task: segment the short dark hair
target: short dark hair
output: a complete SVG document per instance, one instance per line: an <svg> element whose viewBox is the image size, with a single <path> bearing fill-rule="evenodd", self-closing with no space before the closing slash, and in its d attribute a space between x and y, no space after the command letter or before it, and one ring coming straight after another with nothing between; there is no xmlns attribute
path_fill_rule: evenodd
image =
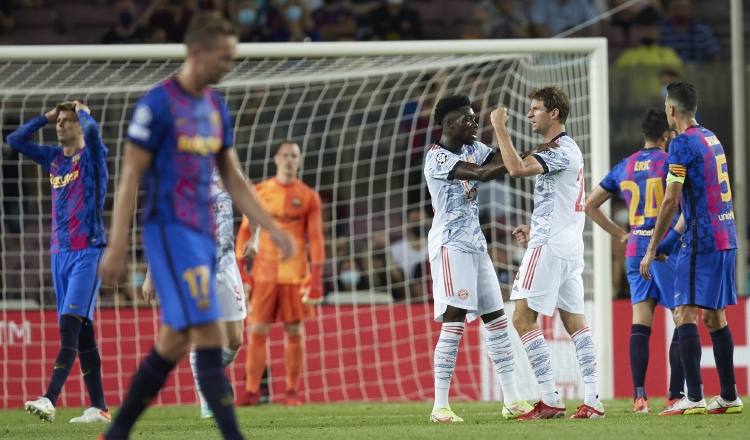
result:
<svg viewBox="0 0 750 440"><path fill-rule="evenodd" d="M692 84L685 82L673 82L667 86L667 99L673 102L679 113L686 116L694 116L697 110L697 106L698 98L696 90Z"/></svg>
<svg viewBox="0 0 750 440"><path fill-rule="evenodd" d="M634 25L647 26L657 26L661 22L662 18L658 11L653 7L650 6L645 8L637 15L633 21Z"/></svg>
<svg viewBox="0 0 750 440"><path fill-rule="evenodd" d="M191 18L183 40L188 47L198 44L208 49L212 48L217 37L222 36L237 36L237 32L234 25L218 11L198 12Z"/></svg>
<svg viewBox="0 0 750 440"><path fill-rule="evenodd" d="M69 102L63 102L56 105L56 109L58 112L65 111L71 111L75 113L75 103Z"/></svg>
<svg viewBox="0 0 750 440"><path fill-rule="evenodd" d="M467 95L452 95L440 99L435 107L434 118L436 124L442 127L445 117L449 114L460 110L462 107L471 106L471 102Z"/></svg>
<svg viewBox="0 0 750 440"><path fill-rule="evenodd" d="M557 108L559 112L558 120L561 124L565 123L570 111L570 104L569 99L563 90L563 89L555 85L549 85L544 87L531 89L528 98L542 101L549 112Z"/></svg>
<svg viewBox="0 0 750 440"><path fill-rule="evenodd" d="M296 145L301 149L299 146L298 142L295 141L290 139L285 139L279 143L274 152L274 156L275 156L279 153L281 146L285 145L286 144Z"/></svg>
<svg viewBox="0 0 750 440"><path fill-rule="evenodd" d="M641 131L646 140L651 141L658 141L665 132L669 130L669 126L665 111L655 107L651 107L646 110L641 119Z"/></svg>

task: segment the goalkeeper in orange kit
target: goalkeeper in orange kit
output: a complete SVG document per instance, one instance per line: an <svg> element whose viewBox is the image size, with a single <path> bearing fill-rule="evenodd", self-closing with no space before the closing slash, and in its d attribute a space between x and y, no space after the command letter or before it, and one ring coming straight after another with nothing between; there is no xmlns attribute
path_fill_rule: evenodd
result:
<svg viewBox="0 0 750 440"><path fill-rule="evenodd" d="M260 399L260 382L266 366L266 343L270 327L277 319L283 322L286 341L284 359L287 379L286 406L296 406L300 404L297 394L304 358L303 332L302 319L315 315L312 306L322 301L322 278L325 250L322 220L321 200L316 192L297 178L301 160L300 147L293 141L283 141L273 158L277 168L276 176L255 185L260 202L281 230L289 234L296 243L297 254L281 262L281 254L265 231L258 232L245 216L237 236L236 250L238 259L253 259L252 268L246 280L249 286L250 306L248 311L249 333L249 345L247 354L245 394L239 399L239 406L256 406ZM309 262L306 254L305 249L309 249ZM241 262L240 266L244 271L245 265Z"/></svg>

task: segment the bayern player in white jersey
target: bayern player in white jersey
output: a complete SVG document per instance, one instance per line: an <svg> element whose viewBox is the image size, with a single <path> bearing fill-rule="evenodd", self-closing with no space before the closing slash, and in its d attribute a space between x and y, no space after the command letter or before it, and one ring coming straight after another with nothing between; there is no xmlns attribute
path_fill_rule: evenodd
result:
<svg viewBox="0 0 750 440"><path fill-rule="evenodd" d="M231 197L223 184L217 169L213 170L212 177L211 194L214 200L213 209L215 218L216 264L216 289L217 299L222 312L222 317L226 338L226 343L222 350L222 363L225 368L235 360L243 342L243 324L247 314L244 290L241 277L234 253L234 220ZM197 356L194 348L190 353L189 359L201 405L201 418L212 418L213 414L198 384ZM149 299L154 297L154 290L149 271L147 279L142 288L144 296Z"/></svg>
<svg viewBox="0 0 750 440"><path fill-rule="evenodd" d="M534 410L520 416L519 420L543 419L564 417L566 410L558 394L550 362L549 350L541 330L537 324L538 313L551 316L557 308L564 327L572 337L584 384L584 402L570 418L604 418L604 409L599 399L594 341L584 316L584 293L581 275L584 267L582 234L585 221L584 163L582 154L577 144L565 132L565 122L570 110L569 99L561 88L554 85L532 90L529 96L531 102L528 114L534 132L543 136L545 141L558 143L559 148L541 152L522 158L516 151L505 125L508 119L507 108L498 108L491 113L491 120L499 143L501 155L510 175L514 178L536 176L531 227L523 224L513 231L521 244L527 244L527 249L514 282L511 299L516 300L513 324L521 338L542 394L542 399L534 405Z"/></svg>
<svg viewBox="0 0 750 440"><path fill-rule="evenodd" d="M450 382L454 371L465 320L471 321L480 316L485 324L487 351L493 362L503 392L504 402L502 412L503 418L515 418L531 410L531 405L520 397L515 380L514 361L499 283L479 223L477 197L477 183L492 180L507 174L500 156L477 140L478 125L468 97L455 95L443 98L436 105L434 117L436 123L442 127L442 137L426 154L424 172L435 213L428 239L429 254L432 275L435 321L443 323L434 354L435 401L430 420L434 422L459 422L464 421L452 411L448 402Z"/></svg>

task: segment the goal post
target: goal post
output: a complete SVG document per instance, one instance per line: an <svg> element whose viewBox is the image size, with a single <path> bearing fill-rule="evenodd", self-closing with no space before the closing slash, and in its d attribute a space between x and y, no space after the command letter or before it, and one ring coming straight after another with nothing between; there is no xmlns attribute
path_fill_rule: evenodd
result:
<svg viewBox="0 0 750 440"><path fill-rule="evenodd" d="M300 178L324 195L325 228L328 251L325 278L328 294L317 318L306 323L308 346L305 401L426 399L432 396L432 356L436 336L429 298L429 278L399 279L392 247L411 227L408 210L421 207L428 196L422 175L421 153L437 130L430 116L438 98L456 93L467 94L477 103L482 140L497 145L486 117L495 106L509 107L509 129L519 151L539 143L525 118L529 88L560 83L572 100L567 129L584 151L586 188L589 192L609 170L609 116L607 46L604 38L572 39L239 44L235 69L217 87L226 97L235 121L235 140L246 174L256 182L274 176L272 150L285 138L298 140L304 155ZM110 182L105 209L111 209L127 124L137 99L157 82L177 72L186 53L184 45L92 46L0 47L0 106L4 133L66 99L88 100L109 151ZM0 358L3 362L0 407L14 404L46 387L49 366L59 346L49 270L49 188L44 175L29 159L4 160L3 170L15 173L2 182L17 185L20 195L0 194L2 297L0 304ZM143 263L138 220L134 222L126 282L115 299L103 297L96 309L97 332L103 351L105 387L109 401L122 398L131 372L152 342L159 318L155 308L134 300L137 279ZM605 398L613 397L611 252L609 235L587 220L584 280L588 315L597 346L600 394ZM533 180L507 178L488 185L487 226L499 279L506 293L517 268L512 226L530 219ZM474 390L457 387L456 393L467 398L494 398L485 391L495 386L481 352L481 328L464 336L456 379L477 385ZM174 380L175 393L161 397L160 403L195 403L189 368L180 365ZM272 380L281 387L283 341L270 344ZM85 401L81 380L72 373L63 395L64 403ZM353 291L343 287L341 275L358 267L362 282ZM243 352L229 375L235 384L242 383ZM44 144L56 144L55 133L43 128L36 139ZM523 352L515 349L517 364L527 364ZM20 233L7 225L20 224ZM562 367L577 373L577 366Z"/></svg>

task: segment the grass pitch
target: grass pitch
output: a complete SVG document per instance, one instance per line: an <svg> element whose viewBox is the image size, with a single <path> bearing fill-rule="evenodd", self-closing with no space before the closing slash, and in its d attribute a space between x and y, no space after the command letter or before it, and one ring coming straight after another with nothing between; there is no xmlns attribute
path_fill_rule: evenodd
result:
<svg viewBox="0 0 750 440"><path fill-rule="evenodd" d="M606 418L597 420L548 420L524 422L503 420L500 413L502 407L496 403L454 402L451 407L467 421L454 424L428 423L432 403L380 403L310 404L291 409L278 405L265 405L255 408L238 408L238 419L247 438L324 440L339 439L395 439L456 440L499 438L516 440L529 439L577 440L588 439L625 439L629 440L713 438L725 440L747 439L750 428L749 414L658 417L656 413L646 414L632 414L632 400L605 401ZM81 409L60 408L53 423L42 422L22 409L0 410L0 439L25 440L95 439L105 425L69 424L70 419L81 414ZM174 440L208 440L221 438L213 420L200 420L198 407L161 407L149 409L139 421L132 433L132 439ZM662 407L664 400L655 398L649 401L655 411ZM569 416L581 402L567 401ZM750 398L743 397L745 403L750 402Z"/></svg>

